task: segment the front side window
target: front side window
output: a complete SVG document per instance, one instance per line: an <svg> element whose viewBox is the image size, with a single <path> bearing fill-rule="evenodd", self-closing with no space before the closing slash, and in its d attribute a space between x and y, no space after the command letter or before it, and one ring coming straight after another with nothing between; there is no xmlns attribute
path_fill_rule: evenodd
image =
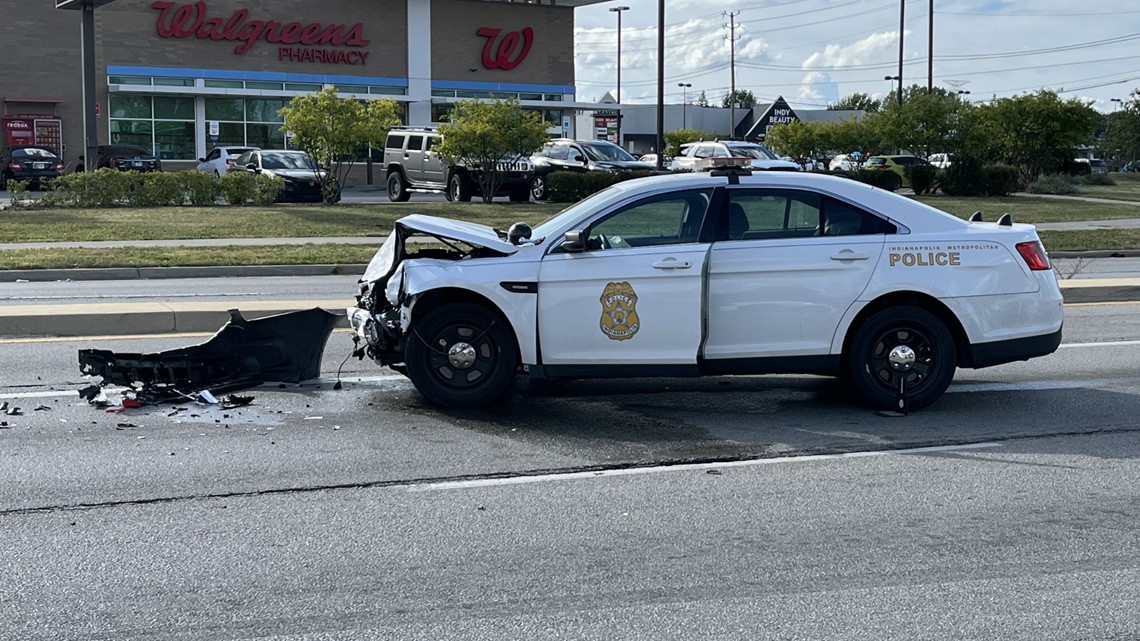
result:
<svg viewBox="0 0 1140 641"><path fill-rule="evenodd" d="M408 143L406 149L408 151L418 151L422 149L423 143L423 135L413 135L408 137Z"/></svg>
<svg viewBox="0 0 1140 641"><path fill-rule="evenodd" d="M590 143L583 145L585 153L592 161L631 161L635 160L632 156L622 148L612 143Z"/></svg>
<svg viewBox="0 0 1140 641"><path fill-rule="evenodd" d="M623 208L590 226L587 243L587 249L595 250L689 243L697 242L712 195L712 189L684 191L650 197Z"/></svg>

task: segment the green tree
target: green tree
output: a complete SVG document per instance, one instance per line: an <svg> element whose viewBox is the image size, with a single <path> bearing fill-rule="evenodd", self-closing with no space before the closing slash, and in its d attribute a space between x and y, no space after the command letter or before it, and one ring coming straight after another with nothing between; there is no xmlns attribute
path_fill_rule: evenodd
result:
<svg viewBox="0 0 1140 641"><path fill-rule="evenodd" d="M733 101L732 98L735 97L735 101L739 107L746 109L754 106L758 102L755 96L750 90L736 89L734 93L727 93L722 100L721 106L724 108L730 107Z"/></svg>
<svg viewBox="0 0 1140 641"><path fill-rule="evenodd" d="M436 150L450 165L463 165L478 182L484 203L490 203L504 180L505 162L512 162L521 157L527 157L542 147L547 138L546 129L538 112L522 110L516 98L480 102L476 100L455 102L448 122L438 128L444 139Z"/></svg>
<svg viewBox="0 0 1140 641"><path fill-rule="evenodd" d="M869 113L877 112L883 107L883 100L874 98L870 94L864 93L855 93L840 99L838 102L828 105L827 110L860 110Z"/></svg>
<svg viewBox="0 0 1140 641"><path fill-rule="evenodd" d="M887 101L871 121L879 125L884 144L891 148L903 149L923 155L939 152L959 153L959 117L964 104L959 95L943 88L935 88L930 92L918 85L913 85L904 90L904 100L901 105L896 101Z"/></svg>
<svg viewBox="0 0 1140 641"><path fill-rule="evenodd" d="M1104 139L1105 157L1113 161L1116 166L1133 160L1140 159L1140 88L1132 92L1129 100L1122 103L1121 108L1113 113L1106 115L1107 124Z"/></svg>
<svg viewBox="0 0 1140 641"><path fill-rule="evenodd" d="M700 107L709 107L710 105L709 101L706 95L705 91L702 90L699 95L694 104Z"/></svg>
<svg viewBox="0 0 1140 641"><path fill-rule="evenodd" d="M769 130L765 138L765 144L778 153L805 161L822 159L832 147L827 131L829 123L801 121L793 121L787 124L777 125Z"/></svg>
<svg viewBox="0 0 1140 641"><path fill-rule="evenodd" d="M988 155L1017 168L1022 189L1045 173L1055 171L1067 160L1071 160L1077 147L1090 143L1094 132L1100 122L1100 115L1088 105L1077 99L1061 100L1057 93L1046 89L1034 94L1025 94L1010 98L1000 98L979 107L976 116L970 124L974 135L987 140Z"/></svg>
<svg viewBox="0 0 1140 641"><path fill-rule="evenodd" d="M324 204L332 204L338 201L341 188L358 154L370 145L381 147L389 129L401 123L398 104L390 99L360 101L355 99L338 97L335 87L327 84L322 91L297 97L278 112L285 119L281 130L291 132L293 146L306 152L324 171L313 171L321 186Z"/></svg>

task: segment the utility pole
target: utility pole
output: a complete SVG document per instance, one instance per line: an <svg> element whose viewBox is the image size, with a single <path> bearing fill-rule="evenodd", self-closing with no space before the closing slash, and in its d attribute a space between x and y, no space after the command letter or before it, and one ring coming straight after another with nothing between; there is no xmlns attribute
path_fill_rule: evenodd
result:
<svg viewBox="0 0 1140 641"><path fill-rule="evenodd" d="M631 8L627 6L621 6L612 8L608 11L617 13L617 81L616 90L617 114L617 125L616 130L617 144L623 147L621 133L622 123L621 96L621 47L622 13Z"/></svg>
<svg viewBox="0 0 1140 641"><path fill-rule="evenodd" d="M905 18L905 8L906 0L900 0L900 18L899 45L898 78L898 91L897 95L898 103L901 106L903 102L903 57Z"/></svg>
<svg viewBox="0 0 1140 641"><path fill-rule="evenodd" d="M934 0L929 0L929 17L928 40L928 82L927 91L928 95L932 93L933 63L934 22Z"/></svg>
<svg viewBox="0 0 1140 641"><path fill-rule="evenodd" d="M723 12L721 16L727 16L730 24L722 26L729 29L729 33L725 38L730 42L730 91L729 95L730 117L730 133L729 138L733 140L736 136L736 121L735 112L736 98L735 75L735 42L740 39L735 35L735 16L741 12L738 11L734 12Z"/></svg>
<svg viewBox="0 0 1140 641"><path fill-rule="evenodd" d="M663 170L664 166L665 147L664 130L664 61L665 39L665 0L658 0L658 40L657 63L657 83L658 97L656 113L657 117L656 146L654 151L657 155L657 170Z"/></svg>

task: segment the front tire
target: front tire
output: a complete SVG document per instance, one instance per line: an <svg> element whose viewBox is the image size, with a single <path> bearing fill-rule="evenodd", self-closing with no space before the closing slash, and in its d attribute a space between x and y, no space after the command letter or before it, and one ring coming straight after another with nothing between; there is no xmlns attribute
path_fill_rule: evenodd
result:
<svg viewBox="0 0 1140 641"><path fill-rule="evenodd" d="M531 183L531 195L535 201L542 201L546 199L547 195L547 187L545 179L545 176L540 175L534 177Z"/></svg>
<svg viewBox="0 0 1140 641"><path fill-rule="evenodd" d="M469 179L465 174L459 173L453 173L449 179L448 184L448 192L451 197L451 202L470 202L472 198L472 191Z"/></svg>
<svg viewBox="0 0 1140 641"><path fill-rule="evenodd" d="M405 350L407 373L415 386L428 400L445 407L464 408L489 404L499 398L510 388L516 375L519 357L517 342L507 321L498 314L484 306L468 303L452 303L432 310L414 325Z"/></svg>
<svg viewBox="0 0 1140 641"><path fill-rule="evenodd" d="M943 322L931 312L913 306L899 306L880 311L867 318L857 330L851 342L848 357L848 374L856 388L870 405L878 409L895 409L899 376L906 375L906 395L909 408L915 410L928 406L942 396L952 380L956 366L956 351L953 336ZM889 361L890 352L899 346L911 349L915 356L913 368L904 373L895 372Z"/></svg>
<svg viewBox="0 0 1140 641"><path fill-rule="evenodd" d="M410 193L407 188L407 185L399 171L392 171L387 178L387 191L390 201L395 202L404 202L408 201L410 197Z"/></svg>

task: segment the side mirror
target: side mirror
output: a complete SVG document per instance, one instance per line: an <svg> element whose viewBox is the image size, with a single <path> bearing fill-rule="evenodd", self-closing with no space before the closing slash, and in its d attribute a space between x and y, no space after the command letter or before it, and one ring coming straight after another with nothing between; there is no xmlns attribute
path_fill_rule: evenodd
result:
<svg viewBox="0 0 1140 641"><path fill-rule="evenodd" d="M252 163L250 163L245 166L247 170L255 172L256 172L260 171L256 164Z"/></svg>
<svg viewBox="0 0 1140 641"><path fill-rule="evenodd" d="M585 245L584 230L565 231L563 242L559 245L561 249L568 252L579 252L584 251Z"/></svg>
<svg viewBox="0 0 1140 641"><path fill-rule="evenodd" d="M199 159L198 157L198 162L202 163L206 162L206 161L204 157L200 157Z"/></svg>

